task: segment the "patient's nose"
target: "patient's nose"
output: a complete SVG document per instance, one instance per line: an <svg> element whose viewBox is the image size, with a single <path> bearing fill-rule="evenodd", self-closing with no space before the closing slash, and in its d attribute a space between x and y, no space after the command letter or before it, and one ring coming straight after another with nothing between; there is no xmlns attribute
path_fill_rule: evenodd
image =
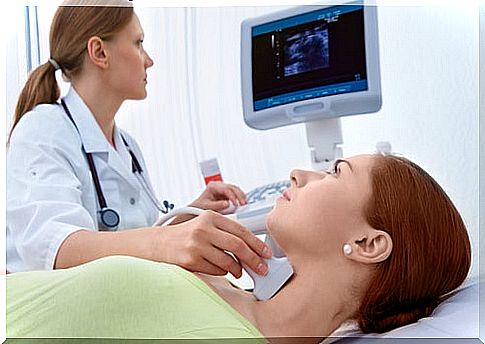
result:
<svg viewBox="0 0 485 344"><path fill-rule="evenodd" d="M326 177L326 173L318 171L310 171L295 169L290 174L290 178L292 186L297 187L301 187L312 181L319 180Z"/></svg>
<svg viewBox="0 0 485 344"><path fill-rule="evenodd" d="M290 178L292 186L296 187L300 187L304 186L307 182L308 178L308 171L301 170L297 169L293 170L292 170L290 174Z"/></svg>

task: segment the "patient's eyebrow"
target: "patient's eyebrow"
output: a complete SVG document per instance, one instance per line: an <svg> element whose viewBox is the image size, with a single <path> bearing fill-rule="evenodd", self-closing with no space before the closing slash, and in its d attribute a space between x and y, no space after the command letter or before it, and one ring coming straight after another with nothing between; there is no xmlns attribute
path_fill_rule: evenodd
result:
<svg viewBox="0 0 485 344"><path fill-rule="evenodd" d="M337 165L341 163L346 163L349 167L352 173L353 171L352 164L348 161L344 159L337 159L335 162L335 166L339 166Z"/></svg>

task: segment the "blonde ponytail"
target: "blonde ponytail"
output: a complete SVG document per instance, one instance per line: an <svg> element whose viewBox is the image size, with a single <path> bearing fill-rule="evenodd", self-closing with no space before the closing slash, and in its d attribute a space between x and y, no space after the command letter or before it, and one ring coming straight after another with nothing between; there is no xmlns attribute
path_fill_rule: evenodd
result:
<svg viewBox="0 0 485 344"><path fill-rule="evenodd" d="M48 62L41 65L31 72L26 83L21 92L16 106L14 119L8 137L8 143L14 129L24 114L33 109L36 105L46 103L53 103L57 101L60 96L60 92L55 75L55 67L50 63Z"/></svg>

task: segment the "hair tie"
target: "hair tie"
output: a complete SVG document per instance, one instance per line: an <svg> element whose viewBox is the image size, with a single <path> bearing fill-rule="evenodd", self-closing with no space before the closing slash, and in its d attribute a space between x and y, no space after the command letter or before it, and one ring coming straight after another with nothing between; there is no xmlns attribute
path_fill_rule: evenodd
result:
<svg viewBox="0 0 485 344"><path fill-rule="evenodd" d="M52 58L49 58L48 61L55 69L56 71L60 69L60 67L58 63Z"/></svg>

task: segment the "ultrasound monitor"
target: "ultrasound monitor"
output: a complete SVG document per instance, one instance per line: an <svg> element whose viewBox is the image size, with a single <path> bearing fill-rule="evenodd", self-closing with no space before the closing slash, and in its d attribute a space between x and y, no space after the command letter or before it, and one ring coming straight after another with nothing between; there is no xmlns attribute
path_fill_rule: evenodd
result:
<svg viewBox="0 0 485 344"><path fill-rule="evenodd" d="M346 2L335 2L331 5L310 5L300 6L243 21L241 31L241 61L243 108L245 122L251 127L257 129L268 129L298 123L357 114L376 112L381 108L381 98L376 7L366 5L362 2Z"/></svg>

